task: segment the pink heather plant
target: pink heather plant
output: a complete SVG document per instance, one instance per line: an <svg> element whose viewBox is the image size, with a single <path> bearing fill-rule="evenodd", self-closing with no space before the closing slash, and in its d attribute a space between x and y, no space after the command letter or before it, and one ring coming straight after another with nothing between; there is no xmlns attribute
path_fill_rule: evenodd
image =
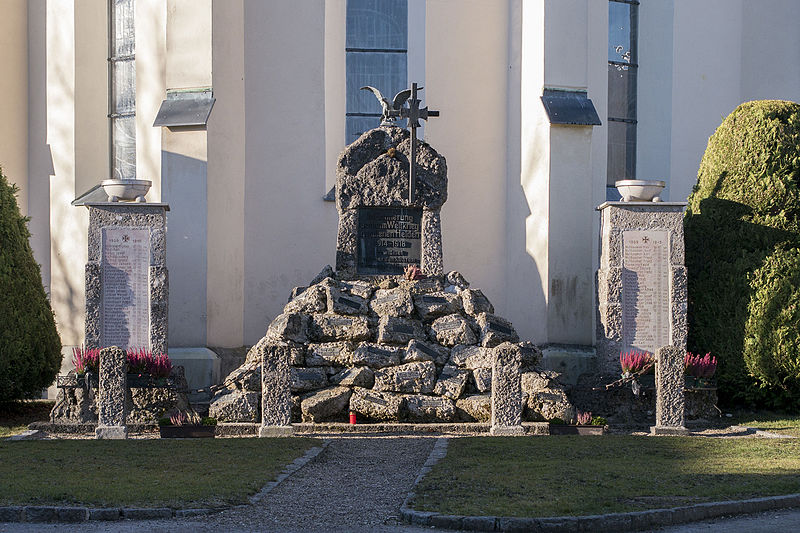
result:
<svg viewBox="0 0 800 533"><path fill-rule="evenodd" d="M147 372L154 378L164 378L169 377L173 367L171 362L166 354L161 354L156 356L152 356L147 362Z"/></svg>
<svg viewBox="0 0 800 533"><path fill-rule="evenodd" d="M710 353L707 353L704 357L699 354L695 355L687 351L685 358L685 373L690 376L700 379L707 379L712 377L716 371L717 365L716 357L712 357Z"/></svg>
<svg viewBox="0 0 800 533"><path fill-rule="evenodd" d="M82 346L73 348L73 362L77 375L82 375L89 371L95 373L99 373L99 349L87 349Z"/></svg>
<svg viewBox="0 0 800 533"><path fill-rule="evenodd" d="M592 420L592 416L591 412L584 412L578 411L577 416L577 423L580 425L588 425L590 424Z"/></svg>
<svg viewBox="0 0 800 533"><path fill-rule="evenodd" d="M170 416L170 420L173 426L181 426L185 424L189 421L189 417L184 411L179 411Z"/></svg>
<svg viewBox="0 0 800 533"><path fill-rule="evenodd" d="M642 371L646 366L652 362L652 356L647 352L641 352L634 350L620 353L620 363L622 368L622 372L633 374Z"/></svg>

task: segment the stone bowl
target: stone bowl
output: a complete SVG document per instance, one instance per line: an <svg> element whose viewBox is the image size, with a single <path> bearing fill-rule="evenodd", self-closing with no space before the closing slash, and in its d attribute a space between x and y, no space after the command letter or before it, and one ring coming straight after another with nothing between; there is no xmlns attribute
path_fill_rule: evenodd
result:
<svg viewBox="0 0 800 533"><path fill-rule="evenodd" d="M107 179L100 183L108 197L108 202L128 201L145 202L145 196L151 185L151 181L147 180L129 180Z"/></svg>
<svg viewBox="0 0 800 533"><path fill-rule="evenodd" d="M615 186L622 197L622 201L627 202L635 201L642 202L657 202L661 201L659 195L661 191L665 186L665 181L657 180L621 180L615 182Z"/></svg>

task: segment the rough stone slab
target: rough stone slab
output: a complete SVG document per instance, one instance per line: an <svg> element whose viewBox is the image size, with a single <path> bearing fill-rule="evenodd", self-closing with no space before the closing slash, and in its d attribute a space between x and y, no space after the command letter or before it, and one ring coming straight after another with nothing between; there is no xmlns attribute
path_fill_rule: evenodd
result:
<svg viewBox="0 0 800 533"><path fill-rule="evenodd" d="M309 344L306 352L305 361L305 366L328 366L332 365L345 366L352 364L353 353L353 349L352 345L346 342L335 342L331 343L315 343Z"/></svg>
<svg viewBox="0 0 800 533"><path fill-rule="evenodd" d="M412 296L412 297L421 294L425 294L444 291L444 283L440 276L429 276L429 277L417 280L403 281L401 285L409 290Z"/></svg>
<svg viewBox="0 0 800 533"><path fill-rule="evenodd" d="M70 523L83 522L89 519L89 515L88 508L84 507L63 507L58 510L58 521Z"/></svg>
<svg viewBox="0 0 800 533"><path fill-rule="evenodd" d="M472 375L475 388L478 392L491 392L492 369L480 367L472 370Z"/></svg>
<svg viewBox="0 0 800 533"><path fill-rule="evenodd" d="M460 344L469 345L476 344L478 340L468 322L460 314L452 314L438 318L431 324L430 333L430 337L439 343L446 346L454 346Z"/></svg>
<svg viewBox="0 0 800 533"><path fill-rule="evenodd" d="M496 517L492 516L464 516L462 522L463 529L471 531L494 531L495 529Z"/></svg>
<svg viewBox="0 0 800 533"><path fill-rule="evenodd" d="M658 349L656 353L656 428L665 428L669 427L684 429L685 408L684 387L684 366L685 350L679 347L665 346Z"/></svg>
<svg viewBox="0 0 800 533"><path fill-rule="evenodd" d="M369 300L373 295L376 289L375 285L369 281L361 280L354 280L352 281L344 281L340 282L340 289L348 293L359 297L365 300Z"/></svg>
<svg viewBox="0 0 800 533"><path fill-rule="evenodd" d="M32 522L54 522L58 521L58 515L61 508L53 506L25 506L23 512L25 521Z"/></svg>
<svg viewBox="0 0 800 533"><path fill-rule="evenodd" d="M126 426L98 426L95 430L95 438L99 440L122 440L127 439L128 435L127 428Z"/></svg>
<svg viewBox="0 0 800 533"><path fill-rule="evenodd" d="M477 368L492 368L494 355L492 349L473 345L456 345L451 351L450 363L463 368L467 368L471 370Z"/></svg>
<svg viewBox="0 0 800 533"><path fill-rule="evenodd" d="M684 427L664 426L650 426L650 435L661 435L684 436L692 434L688 429Z"/></svg>
<svg viewBox="0 0 800 533"><path fill-rule="evenodd" d="M335 273L331 265L327 265L309 282L309 286L318 284L322 281L327 278L335 278Z"/></svg>
<svg viewBox="0 0 800 533"><path fill-rule="evenodd" d="M342 371L329 378L330 383L347 387L355 387L372 388L374 384L374 372L368 367L364 366L360 366L342 370Z"/></svg>
<svg viewBox="0 0 800 533"><path fill-rule="evenodd" d="M338 386L325 389L312 393L303 399L301 403L302 417L304 422L319 422L336 418L341 418L349 405L350 395L351 397L351 388Z"/></svg>
<svg viewBox="0 0 800 533"><path fill-rule="evenodd" d="M403 396L395 393L374 391L356 387L350 399L350 410L371 419L380 420L398 420L403 403Z"/></svg>
<svg viewBox="0 0 800 533"><path fill-rule="evenodd" d="M318 367L306 368L302 368L290 367L290 388L291 392L304 392L323 388L328 385L328 375L325 368Z"/></svg>
<svg viewBox="0 0 800 533"><path fill-rule="evenodd" d="M167 519L173 517L173 511L169 508L122 508L122 514L123 518L131 520L146 520Z"/></svg>
<svg viewBox="0 0 800 533"><path fill-rule="evenodd" d="M438 366L442 366L446 364L450 356L450 350L445 347L413 339L408 344L403 359L403 363L428 361L432 361Z"/></svg>
<svg viewBox="0 0 800 533"><path fill-rule="evenodd" d="M368 366L375 369L399 365L404 352L403 348L382 345L371 343L362 343L356 349L353 355L353 364Z"/></svg>
<svg viewBox="0 0 800 533"><path fill-rule="evenodd" d="M522 429L522 413L523 409L521 383L521 354L518 346L510 343L504 343L494 349L495 358L493 366L492 389L492 432L509 430L517 427Z"/></svg>
<svg viewBox="0 0 800 533"><path fill-rule="evenodd" d="M23 521L24 514L23 507L19 506L4 506L0 508L0 522L18 522Z"/></svg>
<svg viewBox="0 0 800 533"><path fill-rule="evenodd" d="M452 422L455 418L455 405L450 398L420 395L406 395L404 405L405 415L410 421L419 422Z"/></svg>
<svg viewBox="0 0 800 533"><path fill-rule="evenodd" d="M424 326L417 320L408 319L399 317L382 316L378 326L378 343L399 344L405 345L413 339L422 340L426 338Z"/></svg>
<svg viewBox="0 0 800 533"><path fill-rule="evenodd" d="M295 313L311 315L311 314L324 312L328 307L327 297L325 287L318 285L313 285L305 290L301 293L293 298L284 308L284 314L290 314Z"/></svg>
<svg viewBox="0 0 800 533"><path fill-rule="evenodd" d="M470 284L459 271L449 271L445 277L446 281L449 285L454 286L461 290L469 288Z"/></svg>
<svg viewBox="0 0 800 533"><path fill-rule="evenodd" d="M95 508L89 509L88 518L89 520L106 521L113 521L120 520L122 512L120 508Z"/></svg>
<svg viewBox="0 0 800 533"><path fill-rule="evenodd" d="M291 354L291 347L275 346L265 351L262 363L261 421L263 426L285 426L291 423L291 411L292 401L291 392L293 381L289 365Z"/></svg>
<svg viewBox="0 0 800 533"><path fill-rule="evenodd" d="M270 426L260 425L258 433L259 438L290 437L294 435L294 428L291 426Z"/></svg>
<svg viewBox="0 0 800 533"><path fill-rule="evenodd" d="M267 331L267 335L271 340L278 341L294 341L299 343L303 343L307 342L307 316L299 313L284 313L277 316L269 326Z"/></svg>
<svg viewBox="0 0 800 533"><path fill-rule="evenodd" d="M476 421L479 422L489 422L491 419L491 399L490 395L472 395L456 400L456 415L459 420L470 422Z"/></svg>
<svg viewBox="0 0 800 533"><path fill-rule="evenodd" d="M259 419L259 403L262 395L257 392L250 392L226 389L218 392L212 399L209 406L209 416L216 418L218 421L231 422L257 422Z"/></svg>
<svg viewBox="0 0 800 533"><path fill-rule="evenodd" d="M467 371L456 367L452 365L445 365L441 372L433 390L436 395L444 396L453 400L458 399L463 393L466 386L469 375Z"/></svg>
<svg viewBox="0 0 800 533"><path fill-rule="evenodd" d="M369 340L372 336L366 316L344 316L333 314L315 314L312 317L309 329L312 340L325 342L328 341L347 340L352 341L364 341Z"/></svg>
<svg viewBox="0 0 800 533"><path fill-rule="evenodd" d="M335 287L326 287L328 309L328 313L333 313L343 315L366 315L369 309L368 301L357 295L346 293Z"/></svg>
<svg viewBox="0 0 800 533"><path fill-rule="evenodd" d="M481 331L481 345L485 347L493 347L505 342L518 342L519 338L511 322L499 316L487 313L480 313L477 317L477 322Z"/></svg>
<svg viewBox="0 0 800 533"><path fill-rule="evenodd" d="M535 372L535 371L521 373L521 385L526 412L526 419L531 420L547 421L556 418L569 422L576 420L576 410L570 401L562 384L557 381L557 373L550 371Z"/></svg>
<svg viewBox="0 0 800 533"><path fill-rule="evenodd" d="M408 289L401 287L397 287L392 289L380 289L376 290L369 304L372 311L381 316L398 317L403 317L411 315L414 310L414 304L410 293Z"/></svg>
<svg viewBox="0 0 800 533"><path fill-rule="evenodd" d="M439 209L424 209L422 215L422 245L420 267L423 273L430 276L441 276L444 270L443 265L442 240L441 227L441 217Z"/></svg>
<svg viewBox="0 0 800 533"><path fill-rule="evenodd" d="M457 313L461 310L461 299L458 295L442 291L440 292L433 292L414 296L414 304L420 317L424 321L429 321L437 317Z"/></svg>
<svg viewBox="0 0 800 533"><path fill-rule="evenodd" d="M460 296L462 300L462 305L465 312L470 315L476 317L482 313L494 314L494 307L480 289L466 289L461 291Z"/></svg>
<svg viewBox="0 0 800 533"><path fill-rule="evenodd" d="M413 393L421 393L426 394L432 392L436 377L436 371L435 364L429 360L425 362L417 362L404 364L376 370L374 374L374 390Z"/></svg>
<svg viewBox="0 0 800 533"><path fill-rule="evenodd" d="M525 429L522 425L516 426L497 426L493 425L490 430L490 434L494 436L524 436L526 433Z"/></svg>

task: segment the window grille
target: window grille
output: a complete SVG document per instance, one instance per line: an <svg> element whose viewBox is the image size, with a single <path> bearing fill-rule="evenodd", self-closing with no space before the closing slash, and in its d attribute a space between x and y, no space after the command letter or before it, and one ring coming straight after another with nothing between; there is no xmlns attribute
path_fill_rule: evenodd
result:
<svg viewBox="0 0 800 533"><path fill-rule="evenodd" d="M108 60L109 80L109 94L110 172L113 179L136 179L136 130L135 107L136 85L135 58L134 0L109 0L109 56Z"/></svg>

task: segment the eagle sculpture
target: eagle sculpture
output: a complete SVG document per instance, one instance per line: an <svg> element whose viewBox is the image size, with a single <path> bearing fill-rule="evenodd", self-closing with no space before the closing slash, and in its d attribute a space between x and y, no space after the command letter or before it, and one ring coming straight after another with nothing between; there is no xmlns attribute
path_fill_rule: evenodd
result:
<svg viewBox="0 0 800 533"><path fill-rule="evenodd" d="M411 89L406 89L397 93L392 101L390 101L382 95L378 89L371 86L366 86L359 88L362 90L368 90L372 92L381 104L382 108L381 126L394 126L396 118L400 117L402 107L411 95Z"/></svg>

